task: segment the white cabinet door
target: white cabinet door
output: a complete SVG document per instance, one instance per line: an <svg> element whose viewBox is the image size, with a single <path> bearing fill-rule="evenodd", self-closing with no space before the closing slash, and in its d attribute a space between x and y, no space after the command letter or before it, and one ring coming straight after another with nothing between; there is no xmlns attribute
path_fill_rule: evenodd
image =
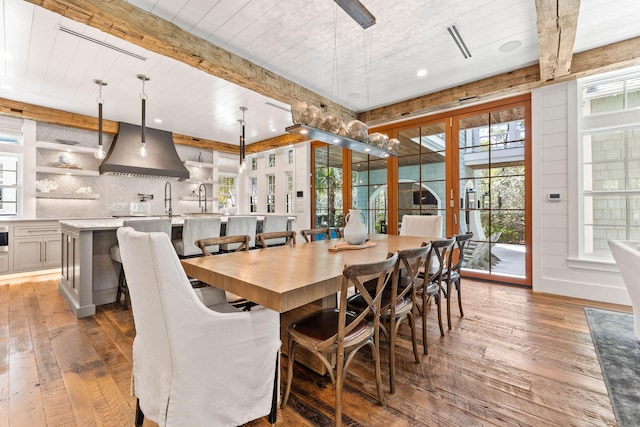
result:
<svg viewBox="0 0 640 427"><path fill-rule="evenodd" d="M13 244L13 270L18 271L31 270L41 268L43 264L42 253L42 238L35 237L33 238L26 238L14 239Z"/></svg>
<svg viewBox="0 0 640 427"><path fill-rule="evenodd" d="M61 266L61 253L62 249L61 244L61 236L60 235L51 237L43 238L43 242L42 246L43 254L42 258L43 262L43 267L48 268L55 268Z"/></svg>

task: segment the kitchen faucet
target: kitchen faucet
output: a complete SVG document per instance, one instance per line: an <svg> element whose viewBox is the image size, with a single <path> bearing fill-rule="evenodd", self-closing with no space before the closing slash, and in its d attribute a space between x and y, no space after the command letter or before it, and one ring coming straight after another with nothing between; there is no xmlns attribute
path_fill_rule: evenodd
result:
<svg viewBox="0 0 640 427"><path fill-rule="evenodd" d="M207 199L206 188L204 184L200 184L198 188L198 205L201 210L201 212L207 212ZM202 192L204 192L204 205L202 205Z"/></svg>
<svg viewBox="0 0 640 427"><path fill-rule="evenodd" d="M164 194L165 213L168 213L169 218L173 217L172 216L172 197L171 184L168 180L165 185Z"/></svg>

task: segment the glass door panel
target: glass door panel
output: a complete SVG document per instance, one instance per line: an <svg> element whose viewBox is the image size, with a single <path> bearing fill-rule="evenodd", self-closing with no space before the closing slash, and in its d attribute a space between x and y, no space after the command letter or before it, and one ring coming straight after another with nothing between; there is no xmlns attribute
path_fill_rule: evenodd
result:
<svg viewBox="0 0 640 427"><path fill-rule="evenodd" d="M352 162L351 166L352 174L351 186L352 190L352 209L360 209L364 215L366 225L369 233L386 233L388 217L387 164L387 160L369 156L365 154L356 152L352 152Z"/></svg>
<svg viewBox="0 0 640 427"><path fill-rule="evenodd" d="M443 236L446 229L446 207L448 199L446 189L446 154L445 123L440 122L398 131L398 138L400 142L400 152L398 158L398 230L404 215L441 215L443 219Z"/></svg>
<svg viewBox="0 0 640 427"><path fill-rule="evenodd" d="M458 173L460 197L460 232L472 231L474 235L466 254L466 269L521 278L526 276L526 230L525 137L525 107L516 107L489 113L460 118L458 132L459 162Z"/></svg>
<svg viewBox="0 0 640 427"><path fill-rule="evenodd" d="M343 227L343 201L342 197L343 181L343 169L342 167L343 151L341 147L330 145L322 145L314 148L313 153L313 219L312 223L314 228L323 227Z"/></svg>

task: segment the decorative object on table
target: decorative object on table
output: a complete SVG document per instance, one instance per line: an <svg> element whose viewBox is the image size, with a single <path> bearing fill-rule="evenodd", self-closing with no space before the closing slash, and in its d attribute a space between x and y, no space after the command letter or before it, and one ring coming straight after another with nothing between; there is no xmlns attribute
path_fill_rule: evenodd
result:
<svg viewBox="0 0 640 427"><path fill-rule="evenodd" d="M345 217L346 225L344 229L344 237L346 242L351 245L360 245L366 242L367 234L367 228L364 221L364 216L361 210L350 209L348 214Z"/></svg>
<svg viewBox="0 0 640 427"><path fill-rule="evenodd" d="M56 182L46 179L42 180L37 180L36 183L36 190L42 192L47 193L53 190L54 191L58 189L58 186Z"/></svg>
<svg viewBox="0 0 640 427"><path fill-rule="evenodd" d="M335 245L327 249L332 252L337 252L345 250L356 250L368 248L376 246L376 242L368 241L362 244L358 244L354 245L347 242L342 242Z"/></svg>
<svg viewBox="0 0 640 427"><path fill-rule="evenodd" d="M90 187L80 187L77 191L76 189L76 193L83 194L92 194L92 188Z"/></svg>

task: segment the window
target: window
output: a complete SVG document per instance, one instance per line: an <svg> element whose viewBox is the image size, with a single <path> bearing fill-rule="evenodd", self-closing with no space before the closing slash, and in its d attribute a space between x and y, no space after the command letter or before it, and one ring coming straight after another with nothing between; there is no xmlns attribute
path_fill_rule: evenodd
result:
<svg viewBox="0 0 640 427"><path fill-rule="evenodd" d="M632 117L627 110L640 108L640 69L630 72L609 74L579 81L578 92L580 99L578 115L578 155L581 172L578 180L580 199L580 228L578 257L611 260L607 239L640 240L640 132L635 113Z"/></svg>
<svg viewBox="0 0 640 427"><path fill-rule="evenodd" d="M267 175L267 213L275 213L275 175Z"/></svg>
<svg viewBox="0 0 640 427"><path fill-rule="evenodd" d="M287 152L287 156L288 164L293 164L294 162L294 151L293 149L289 149Z"/></svg>
<svg viewBox="0 0 640 427"><path fill-rule="evenodd" d="M272 153L268 154L268 167L270 168L275 167L276 161L276 157L275 153Z"/></svg>
<svg viewBox="0 0 640 427"><path fill-rule="evenodd" d="M287 191L286 196L286 213L293 213L294 188L293 172L286 172Z"/></svg>
<svg viewBox="0 0 640 427"><path fill-rule="evenodd" d="M251 177L250 179L251 185L250 206L250 212L253 213L257 213L258 211L257 200L258 186L257 177Z"/></svg>
<svg viewBox="0 0 640 427"><path fill-rule="evenodd" d="M313 167L313 227L340 227L344 226L343 217L343 151L342 147L317 143L312 149L313 157L312 163Z"/></svg>
<svg viewBox="0 0 640 427"><path fill-rule="evenodd" d="M235 206L235 177L219 177L218 186L218 206L221 207L228 206L226 207Z"/></svg>
<svg viewBox="0 0 640 427"><path fill-rule="evenodd" d="M16 154L16 148L11 146L22 146L23 142L22 120L8 117L0 117L0 216L15 216L19 214L22 194L22 178L21 176L22 158L20 154Z"/></svg>
<svg viewBox="0 0 640 427"><path fill-rule="evenodd" d="M19 157L15 155L3 154L5 155L0 155L0 216L15 216L18 212L18 195L20 188L18 185L18 173Z"/></svg>
<svg viewBox="0 0 640 427"><path fill-rule="evenodd" d="M251 170L255 171L256 169L257 171L257 157L252 157L251 160Z"/></svg>

